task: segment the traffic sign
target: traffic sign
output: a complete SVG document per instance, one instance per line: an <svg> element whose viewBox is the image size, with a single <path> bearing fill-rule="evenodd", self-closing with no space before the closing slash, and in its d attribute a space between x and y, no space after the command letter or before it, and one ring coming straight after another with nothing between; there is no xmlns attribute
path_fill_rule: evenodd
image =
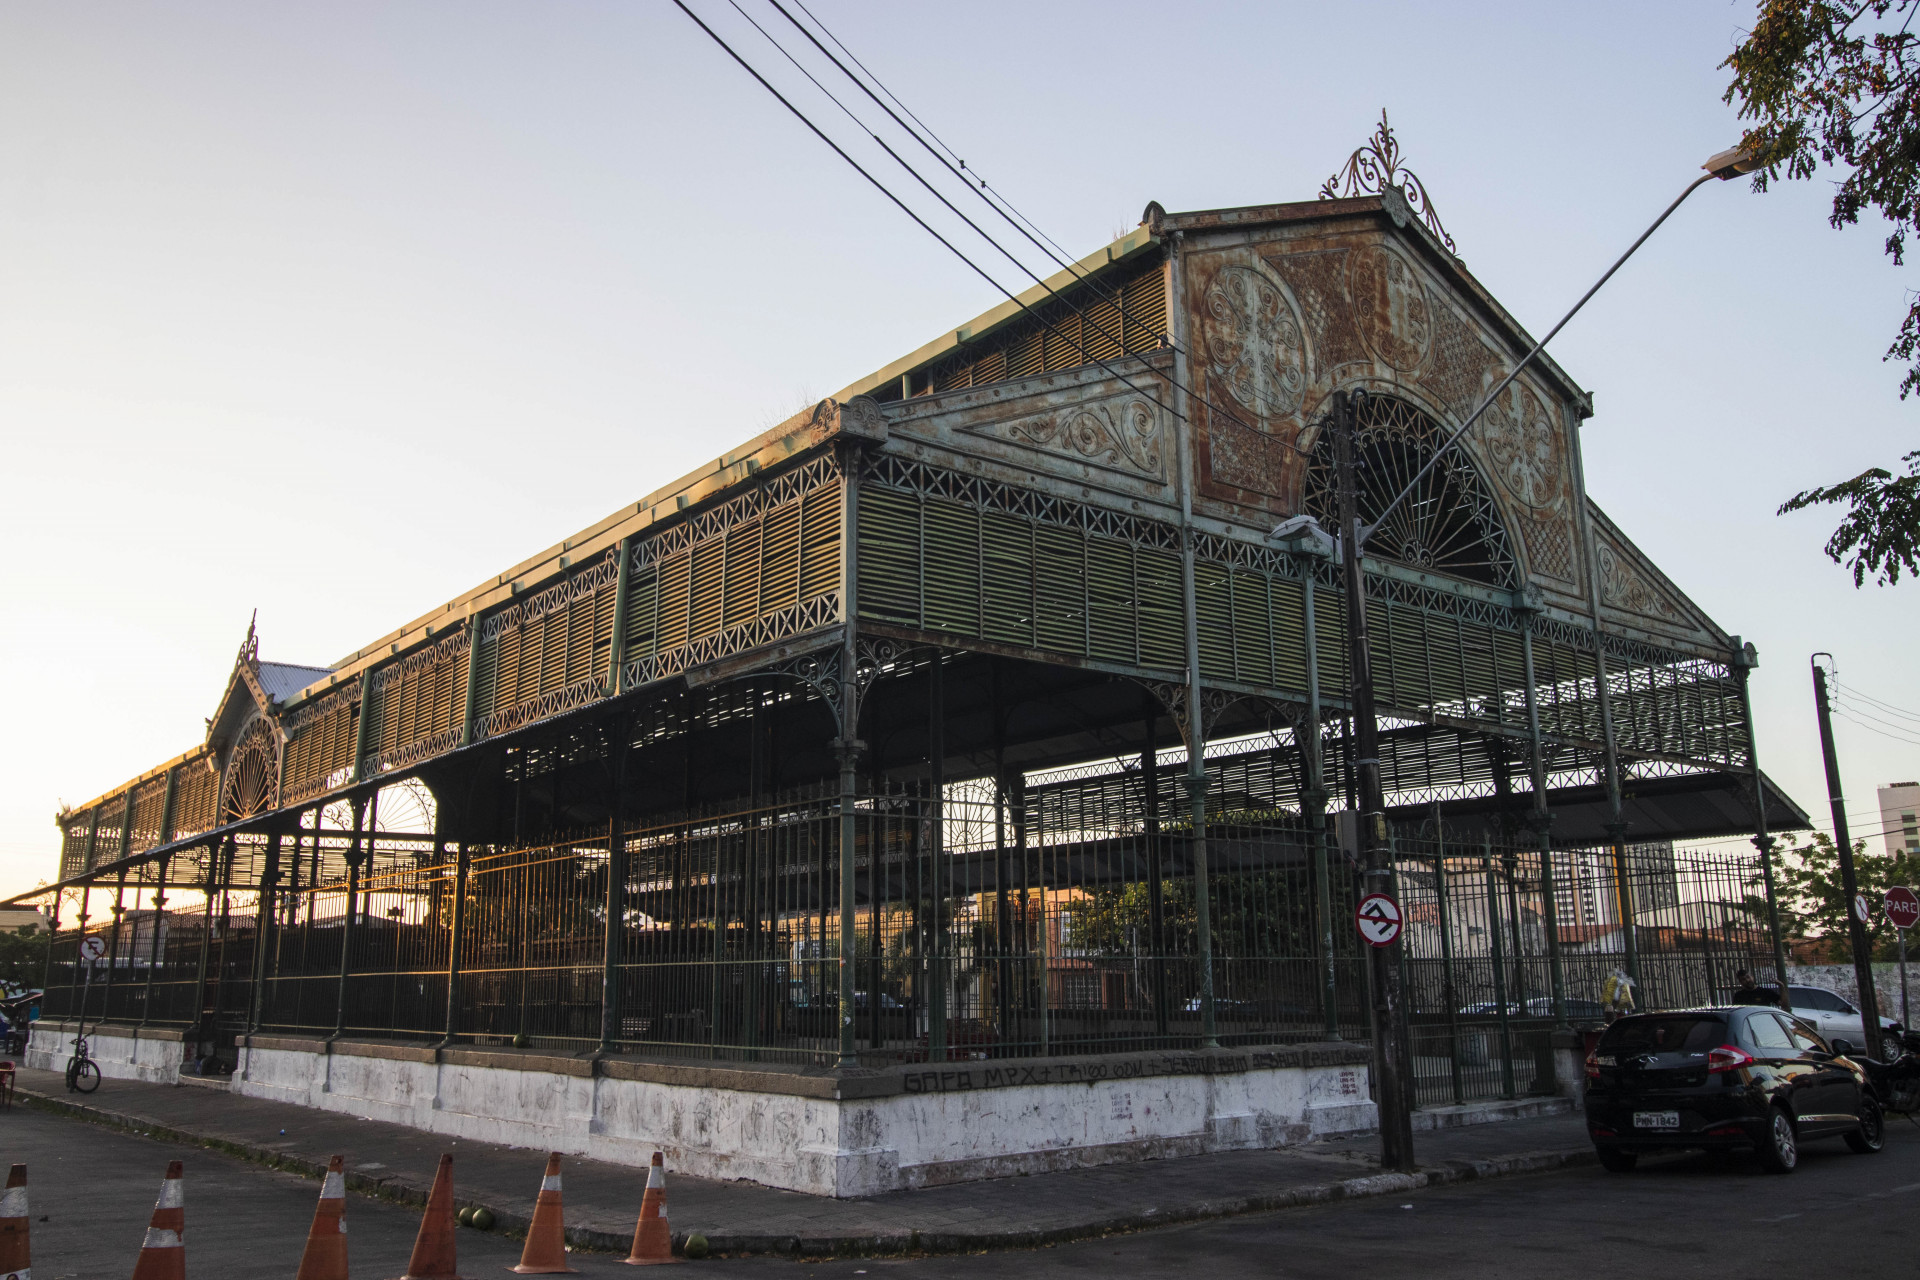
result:
<svg viewBox="0 0 1920 1280"><path fill-rule="evenodd" d="M97 935L90 935L83 939L80 945L81 958L88 964L97 964L104 958L107 948L105 940Z"/></svg>
<svg viewBox="0 0 1920 1280"><path fill-rule="evenodd" d="M1909 887L1897 886L1888 890L1885 895L1885 909L1889 920L1897 929L1909 929L1920 923L1920 895Z"/></svg>
<svg viewBox="0 0 1920 1280"><path fill-rule="evenodd" d="M1356 907L1356 924L1363 940L1374 947L1385 947L1397 940L1402 930L1403 915L1400 905L1392 896L1382 893L1373 893L1362 898Z"/></svg>
<svg viewBox="0 0 1920 1280"><path fill-rule="evenodd" d="M1865 893L1856 893L1854 900L1854 910L1857 917L1862 923L1871 923L1871 901Z"/></svg>

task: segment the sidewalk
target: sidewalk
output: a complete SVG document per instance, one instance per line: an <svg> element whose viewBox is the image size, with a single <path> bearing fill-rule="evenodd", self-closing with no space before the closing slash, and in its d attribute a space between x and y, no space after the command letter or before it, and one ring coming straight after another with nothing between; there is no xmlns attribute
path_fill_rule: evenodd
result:
<svg viewBox="0 0 1920 1280"><path fill-rule="evenodd" d="M1374 1138L1331 1140L1286 1149L1222 1153L944 1186L856 1200L833 1200L758 1185L669 1175L669 1208L677 1245L690 1231L705 1234L716 1252L814 1255L968 1251L1037 1245L1179 1222L1403 1191L1464 1180L1553 1169L1592 1161L1583 1118L1577 1113L1416 1133L1420 1173L1380 1174ZM158 1138L198 1144L318 1178L332 1153L345 1153L350 1189L422 1205L440 1153L453 1152L457 1200L492 1210L499 1230L523 1231L540 1179L546 1152L441 1137L406 1127L227 1094L224 1088L109 1080L92 1096L68 1094L58 1072L20 1070L18 1081L22 1103ZM567 1236L576 1247L624 1253L630 1244L644 1180L643 1170L571 1157L564 1166Z"/></svg>

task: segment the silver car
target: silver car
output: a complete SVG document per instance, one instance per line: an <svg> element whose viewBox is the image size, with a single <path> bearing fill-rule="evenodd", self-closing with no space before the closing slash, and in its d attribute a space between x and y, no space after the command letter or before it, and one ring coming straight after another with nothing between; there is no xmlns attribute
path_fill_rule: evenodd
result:
<svg viewBox="0 0 1920 1280"><path fill-rule="evenodd" d="M1809 986L1790 985L1788 989L1794 1013L1812 1024L1823 1038L1830 1041L1836 1038L1845 1039L1863 1051L1865 1047L1864 1024L1861 1011L1843 997L1826 989ZM1884 1032L1897 1025L1896 1021L1882 1016L1880 1020Z"/></svg>

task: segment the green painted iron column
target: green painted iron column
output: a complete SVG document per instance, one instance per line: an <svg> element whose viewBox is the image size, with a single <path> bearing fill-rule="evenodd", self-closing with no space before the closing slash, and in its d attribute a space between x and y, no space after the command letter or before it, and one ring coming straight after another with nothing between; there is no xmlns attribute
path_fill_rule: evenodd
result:
<svg viewBox="0 0 1920 1280"><path fill-rule="evenodd" d="M1537 698L1531 617L1524 618L1521 631L1531 753L1530 760L1533 800L1527 819L1535 834L1541 863L1542 915L1545 931L1554 1026L1556 1030L1569 1030L1564 977L1557 916L1557 897L1552 860L1553 855L1551 834L1553 819L1548 803L1546 765Z"/></svg>

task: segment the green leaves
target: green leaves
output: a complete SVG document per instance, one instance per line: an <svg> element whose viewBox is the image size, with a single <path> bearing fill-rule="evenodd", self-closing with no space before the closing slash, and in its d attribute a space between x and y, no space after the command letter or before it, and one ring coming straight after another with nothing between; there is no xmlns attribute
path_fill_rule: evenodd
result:
<svg viewBox="0 0 1920 1280"><path fill-rule="evenodd" d="M1777 877L1783 930L1791 936L1822 941L1829 961L1842 962L1848 958L1848 901L1841 878L1837 849L1829 835L1815 831L1803 844L1789 838L1781 843ZM1867 839L1853 841L1857 887L1876 907L1866 927L1875 958L1892 959L1895 952L1894 931L1880 907L1887 888L1920 884L1920 857L1905 853L1869 853Z"/></svg>
<svg viewBox="0 0 1920 1280"><path fill-rule="evenodd" d="M1841 169L1829 221L1836 229L1857 223L1863 213L1877 213L1890 223L1884 251L1901 266L1909 232L1920 229L1920 38L1911 29L1920 13L1920 0L1869 0L1855 5L1822 0L1762 0L1753 29L1722 65L1734 73L1723 100L1738 104L1741 119L1754 121L1743 140L1763 162L1753 186L1763 192L1776 178L1810 179L1825 165ZM1905 478L1875 467L1842 484L1804 491L1778 508L1781 514L1820 504L1846 502L1849 514L1824 547L1831 560L1851 568L1858 588L1870 572L1881 586L1920 575L1920 502L1920 453L1909 453ZM1916 294L1885 358L1908 364L1900 389L1902 399L1920 387L1920 294Z"/></svg>
<svg viewBox="0 0 1920 1280"><path fill-rule="evenodd" d="M1897 582L1903 570L1911 577L1920 577L1920 450L1904 455L1908 475L1896 478L1883 468L1872 468L1841 484L1801 492L1780 507L1778 515L1822 504L1845 502L1849 508L1847 516L1825 545L1824 551L1834 562L1851 567L1857 588L1871 571L1881 586Z"/></svg>

